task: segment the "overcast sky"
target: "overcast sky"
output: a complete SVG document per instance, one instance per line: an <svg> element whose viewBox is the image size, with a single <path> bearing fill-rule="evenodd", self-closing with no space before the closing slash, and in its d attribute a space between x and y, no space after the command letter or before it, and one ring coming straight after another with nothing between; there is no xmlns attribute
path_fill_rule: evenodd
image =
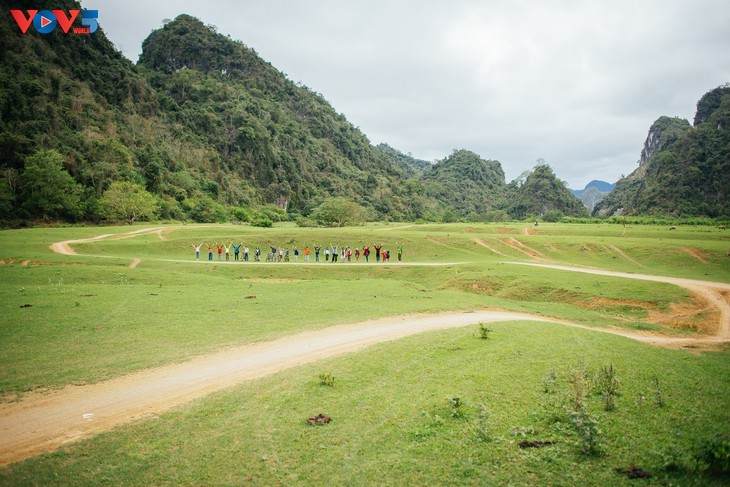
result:
<svg viewBox="0 0 730 487"><path fill-rule="evenodd" d="M109 37L130 60L137 62L143 40L166 20L186 12L252 48L291 79L320 93L376 144L384 142L415 157L431 161L444 158L455 149L470 149L484 158L500 161L509 182L543 158L571 188L581 188L593 178L613 182L634 170L650 125L661 115L676 116L692 120L698 99L708 90L730 81L730 0L477 1L381 0L354 1L338 0L207 0L124 0L82 0L82 7L99 10L99 22Z"/></svg>

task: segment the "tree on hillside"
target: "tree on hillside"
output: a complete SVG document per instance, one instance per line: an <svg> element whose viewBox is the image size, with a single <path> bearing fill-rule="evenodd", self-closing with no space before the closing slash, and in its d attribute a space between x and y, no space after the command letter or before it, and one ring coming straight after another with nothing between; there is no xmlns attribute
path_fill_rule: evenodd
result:
<svg viewBox="0 0 730 487"><path fill-rule="evenodd" d="M112 221L125 221L130 225L139 219L146 219L154 216L157 210L158 206L154 196L147 191L140 185L127 181L118 181L112 183L108 189L104 192L100 202L102 207L102 214L105 219Z"/></svg>
<svg viewBox="0 0 730 487"><path fill-rule="evenodd" d="M510 212L514 217L521 218L533 215L543 217L550 214L549 218L555 220L558 214L583 217L588 215L587 209L583 205L556 176L548 164L542 162L535 167L533 171L526 179L524 183L519 189Z"/></svg>
<svg viewBox="0 0 730 487"><path fill-rule="evenodd" d="M333 227L339 227L359 225L363 225L367 220L367 210L353 201L343 197L332 197L326 199L320 206L316 208L312 214L313 219L322 225Z"/></svg>
<svg viewBox="0 0 730 487"><path fill-rule="evenodd" d="M25 166L21 179L25 202L24 209L32 215L42 214L44 219L51 218L66 218L77 219L83 217L83 208L81 202L82 188L63 166L64 158L58 151L53 150L41 150L26 159Z"/></svg>

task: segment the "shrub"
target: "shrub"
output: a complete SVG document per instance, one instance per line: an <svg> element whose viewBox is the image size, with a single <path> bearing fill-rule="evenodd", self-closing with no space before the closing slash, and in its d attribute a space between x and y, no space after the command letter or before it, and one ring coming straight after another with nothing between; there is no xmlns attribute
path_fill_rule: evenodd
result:
<svg viewBox="0 0 730 487"><path fill-rule="evenodd" d="M359 225L363 225L367 220L367 210L353 201L343 197L332 197L326 199L322 204L313 211L312 218L322 225L332 227L339 227Z"/></svg>
<svg viewBox="0 0 730 487"><path fill-rule="evenodd" d="M730 436L722 435L724 436L716 436L703 440L699 445L695 457L700 468L716 474L726 474L730 473Z"/></svg>
<svg viewBox="0 0 730 487"><path fill-rule="evenodd" d="M334 384L335 378L330 372L326 372L324 373L320 373L319 375L320 385L325 386L332 387Z"/></svg>
<svg viewBox="0 0 730 487"><path fill-rule="evenodd" d="M615 409L615 400L618 395L619 382L616 378L616 372L612 364L608 366L602 366L599 371L596 377L596 391L602 396L604 403L604 410L609 411Z"/></svg>
<svg viewBox="0 0 730 487"><path fill-rule="evenodd" d="M484 340L489 339L489 335L493 330L487 327L488 326L484 323L479 323L479 337Z"/></svg>
<svg viewBox="0 0 730 487"><path fill-rule="evenodd" d="M273 226L273 223L271 219L264 217L259 217L255 219L251 222L252 227L253 226L260 227L269 228Z"/></svg>
<svg viewBox="0 0 730 487"><path fill-rule="evenodd" d="M586 455L595 455L599 453L600 439L601 432L598 426L599 424L597 419L587 412L585 406L581 406L577 411L570 411L569 416L570 422L578 437L577 445L581 454Z"/></svg>
<svg viewBox="0 0 730 487"><path fill-rule="evenodd" d="M464 404L461 398L457 396L453 396L448 398L447 399L451 409L450 414L451 417L457 419L461 419L466 417L466 412L462 408Z"/></svg>

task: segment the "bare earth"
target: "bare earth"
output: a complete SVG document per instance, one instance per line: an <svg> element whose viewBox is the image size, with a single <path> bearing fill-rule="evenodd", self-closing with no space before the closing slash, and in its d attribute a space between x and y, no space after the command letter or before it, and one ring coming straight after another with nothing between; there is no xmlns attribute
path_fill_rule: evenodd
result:
<svg viewBox="0 0 730 487"><path fill-rule="evenodd" d="M619 335L651 344L676 347L681 346L715 345L730 341L730 284L597 270L588 268L514 262L510 264L533 265L567 271L671 283L701 295L720 310L721 320L714 335L698 338L679 338L614 329L597 329L578 324L534 315L488 310L427 315L409 315L329 327L324 329L300 333L269 342L231 348L215 354L198 357L187 362L146 370L100 383L82 386L71 386L49 393L31 393L18 402L0 404L0 466L28 458L44 451L51 451L66 443L90 436L142 418L149 418L182 404L228 387L293 367L330 357L359 350L371 345L433 330L461 327L482 322L513 321L542 321ZM50 248L60 254L75 255L72 244L111 238L127 238L156 232L161 237L171 229L151 228L120 235L104 235L89 239L54 243ZM138 258L132 264L140 264Z"/></svg>

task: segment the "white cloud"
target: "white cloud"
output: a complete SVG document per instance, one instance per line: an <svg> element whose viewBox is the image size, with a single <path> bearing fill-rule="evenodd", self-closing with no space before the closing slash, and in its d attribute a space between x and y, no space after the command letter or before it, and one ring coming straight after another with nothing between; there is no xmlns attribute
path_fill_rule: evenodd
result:
<svg viewBox="0 0 730 487"><path fill-rule="evenodd" d="M573 187L581 187L593 178L613 182L634 169L648 128L661 115L693 117L695 104L703 93L730 80L730 3L723 0L571 1L395 1L345 2L328 0L260 2L171 0L114 2L82 1L85 7L100 9L100 23L112 41L123 47L126 55L136 61L143 39L164 20L186 12L249 46L291 78L319 92L375 143L384 142L426 160L444 158L455 148L468 148L487 158L500 160L509 179L517 176L542 156Z"/></svg>

